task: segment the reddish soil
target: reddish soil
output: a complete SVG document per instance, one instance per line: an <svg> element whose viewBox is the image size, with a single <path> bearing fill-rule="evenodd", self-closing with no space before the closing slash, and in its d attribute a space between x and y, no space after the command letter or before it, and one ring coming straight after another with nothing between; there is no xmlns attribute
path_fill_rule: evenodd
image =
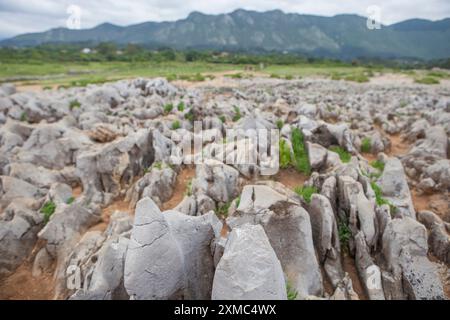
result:
<svg viewBox="0 0 450 320"><path fill-rule="evenodd" d="M303 185L308 178L307 176L299 172L292 168L287 168L289 169L280 169L280 171L274 176L274 180L281 183L286 187L292 190L295 188L299 186L303 186Z"/></svg>
<svg viewBox="0 0 450 320"><path fill-rule="evenodd" d="M402 156L407 154L411 147L407 142L403 141L400 134L395 134L397 135L391 135L389 136L391 143L391 148L389 152L388 153L389 156Z"/></svg>
<svg viewBox="0 0 450 320"><path fill-rule="evenodd" d="M54 289L55 285L53 275L55 265L48 271L37 277L32 277L32 268L34 259L38 251L45 245L43 241L39 241L30 255L14 273L0 282L0 300L51 300L54 296Z"/></svg>
<svg viewBox="0 0 450 320"><path fill-rule="evenodd" d="M342 255L342 260L344 271L348 273L350 278L352 281L352 285L354 290L358 295L360 300L368 300L368 297L362 285L356 268L354 259L344 252Z"/></svg>
<svg viewBox="0 0 450 320"><path fill-rule="evenodd" d="M187 189L188 184L195 176L195 166L183 167L177 177L172 197L162 205L162 210L167 210L175 208L183 199Z"/></svg>

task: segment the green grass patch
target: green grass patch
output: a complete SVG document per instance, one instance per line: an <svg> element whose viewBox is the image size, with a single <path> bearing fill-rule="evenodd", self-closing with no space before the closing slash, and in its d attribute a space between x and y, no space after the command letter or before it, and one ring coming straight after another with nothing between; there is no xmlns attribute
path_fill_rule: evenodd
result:
<svg viewBox="0 0 450 320"><path fill-rule="evenodd" d="M230 207L231 203L232 202L228 202L217 206L216 213L217 215L223 218L226 218L228 215L228 211Z"/></svg>
<svg viewBox="0 0 450 320"><path fill-rule="evenodd" d="M385 165L382 161L376 160L375 160L370 163L370 164L373 168L377 169L382 173L384 171Z"/></svg>
<svg viewBox="0 0 450 320"><path fill-rule="evenodd" d="M71 100L69 104L69 109L72 110L77 109L75 108L80 108L81 106L80 102L79 101L75 99L76 100Z"/></svg>
<svg viewBox="0 0 450 320"><path fill-rule="evenodd" d="M56 209L56 204L52 201L47 201L43 206L40 211L44 216L44 223L47 224L51 216L52 216Z"/></svg>
<svg viewBox="0 0 450 320"><path fill-rule="evenodd" d="M66 204L70 205L71 204L75 201L75 197L71 196L73 197L71 197L66 200Z"/></svg>
<svg viewBox="0 0 450 320"><path fill-rule="evenodd" d="M181 101L177 106L177 110L181 112L183 112L185 108L185 106L184 102Z"/></svg>
<svg viewBox="0 0 450 320"><path fill-rule="evenodd" d="M366 137L362 139L361 146L361 151L364 153L370 153L372 145L371 140L371 139L367 137Z"/></svg>
<svg viewBox="0 0 450 320"><path fill-rule="evenodd" d="M164 109L164 113L167 114L169 114L173 109L173 104L171 103L169 103L165 105L163 109Z"/></svg>
<svg viewBox="0 0 450 320"><path fill-rule="evenodd" d="M426 76L428 77L416 78L415 81L416 83L430 85L438 84L441 82L437 79L432 77L430 77Z"/></svg>
<svg viewBox="0 0 450 320"><path fill-rule="evenodd" d="M289 282L286 283L287 299L290 300L296 300L298 295L298 292L291 286Z"/></svg>
<svg viewBox="0 0 450 320"><path fill-rule="evenodd" d="M311 198L313 194L317 193L318 191L316 187L304 186L302 187L298 186L300 187L296 187L294 190L305 202L309 204L311 202Z"/></svg>
<svg viewBox="0 0 450 320"><path fill-rule="evenodd" d="M279 130L281 130L284 125L284 121L280 119L279 118L276 122L276 125Z"/></svg>
<svg viewBox="0 0 450 320"><path fill-rule="evenodd" d="M350 162L351 158L351 154L339 146L331 146L329 149L329 150L338 154L340 158L340 159L343 163L347 163Z"/></svg>
<svg viewBox="0 0 450 320"><path fill-rule="evenodd" d="M239 108L240 107L234 106L233 107L235 113L232 119L233 122L235 122L239 121L242 117L241 112Z"/></svg>
<svg viewBox="0 0 450 320"><path fill-rule="evenodd" d="M307 152L306 147L304 141L304 136L299 128L293 128L291 136L291 140L294 156L295 163L295 167L297 171L302 172L307 175L311 174L311 169Z"/></svg>
<svg viewBox="0 0 450 320"><path fill-rule="evenodd" d="M291 164L292 162L291 158L291 154L290 149L287 143L284 139L281 139L279 143L279 158L280 168L284 169L288 168Z"/></svg>
<svg viewBox="0 0 450 320"><path fill-rule="evenodd" d="M176 130L181 128L181 125L179 121L177 120L173 122L171 128L173 129L171 130Z"/></svg>
<svg viewBox="0 0 450 320"><path fill-rule="evenodd" d="M224 123L226 122L226 117L223 115L221 115L218 117L221 122Z"/></svg>

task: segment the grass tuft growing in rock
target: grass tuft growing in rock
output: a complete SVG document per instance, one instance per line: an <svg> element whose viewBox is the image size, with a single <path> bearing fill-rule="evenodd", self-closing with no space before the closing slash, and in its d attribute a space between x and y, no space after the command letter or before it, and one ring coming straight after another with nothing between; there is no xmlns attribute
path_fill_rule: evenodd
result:
<svg viewBox="0 0 450 320"><path fill-rule="evenodd" d="M82 107L81 106L80 102L79 101L75 99L75 100L70 101L69 108L71 110L78 108Z"/></svg>
<svg viewBox="0 0 450 320"><path fill-rule="evenodd" d="M293 288L289 282L286 282L287 299L290 300L296 300L297 296L298 296L298 292Z"/></svg>
<svg viewBox="0 0 450 320"><path fill-rule="evenodd" d="M361 146L361 151L364 153L370 153L371 149L371 139L367 137L366 137L362 139Z"/></svg>
<svg viewBox="0 0 450 320"><path fill-rule="evenodd" d="M169 103L165 105L163 109L164 109L164 113L167 114L169 114L173 109L173 104L171 103Z"/></svg>
<svg viewBox="0 0 450 320"><path fill-rule="evenodd" d="M47 201L43 206L40 211L44 216L44 223L47 224L51 216L52 216L56 209L56 204L52 201Z"/></svg>
<svg viewBox="0 0 450 320"><path fill-rule="evenodd" d="M240 110L237 106L233 106L234 111L235 113L232 120L234 122L236 122L241 119L242 116Z"/></svg>
<svg viewBox="0 0 450 320"><path fill-rule="evenodd" d="M284 169L288 168L291 164L292 163L290 149L287 143L284 139L281 139L279 143L279 156L280 168Z"/></svg>
<svg viewBox="0 0 450 320"><path fill-rule="evenodd" d="M385 165L382 161L376 160L374 162L373 160L370 164L373 168L377 169L382 173L384 170Z"/></svg>
<svg viewBox="0 0 450 320"><path fill-rule="evenodd" d="M177 106L177 110L181 112L183 112L185 107L184 102L181 101Z"/></svg>
<svg viewBox="0 0 450 320"><path fill-rule="evenodd" d="M347 163L350 162L351 158L351 154L339 146L331 146L329 149L329 150L338 154L340 158L340 159L343 163Z"/></svg>
<svg viewBox="0 0 450 320"><path fill-rule="evenodd" d="M231 203L232 202L228 202L220 205L219 204L216 210L216 214L220 217L225 218L228 216L228 211L230 207Z"/></svg>
<svg viewBox="0 0 450 320"><path fill-rule="evenodd" d="M348 244L351 237L351 231L348 225L347 221L340 221L338 224L338 234L341 246L342 249L343 247L343 250L347 250L348 248Z"/></svg>
<svg viewBox="0 0 450 320"><path fill-rule="evenodd" d="M306 147L304 143L304 138L302 133L299 128L294 128L291 136L292 146L294 154L295 166L298 172L302 172L308 175L311 173L311 169L307 152Z"/></svg>
<svg viewBox="0 0 450 320"><path fill-rule="evenodd" d="M66 200L66 204L70 205L71 204L75 201L75 197L71 196L73 197L70 197L70 198Z"/></svg>
<svg viewBox="0 0 450 320"><path fill-rule="evenodd" d="M276 125L279 131L280 130L283 128L284 124L283 120L279 119L276 121Z"/></svg>
<svg viewBox="0 0 450 320"><path fill-rule="evenodd" d="M177 120L173 122L171 128L173 129L171 130L176 130L181 128L181 125L179 121Z"/></svg>
<svg viewBox="0 0 450 320"><path fill-rule="evenodd" d="M293 190L301 197L302 197L305 202L309 204L311 202L311 198L313 194L318 193L318 191L316 187L307 186L299 187L301 186L297 187Z"/></svg>

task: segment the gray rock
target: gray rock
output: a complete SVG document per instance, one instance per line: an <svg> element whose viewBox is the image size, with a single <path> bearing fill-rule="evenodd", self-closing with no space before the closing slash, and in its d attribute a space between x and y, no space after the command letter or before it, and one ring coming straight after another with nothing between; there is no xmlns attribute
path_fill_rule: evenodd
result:
<svg viewBox="0 0 450 320"><path fill-rule="evenodd" d="M239 172L235 169L217 161L210 160L196 166L196 177L192 183L192 189L194 193L203 193L218 202L227 203L237 197L239 190Z"/></svg>
<svg viewBox="0 0 450 320"><path fill-rule="evenodd" d="M217 267L214 278L212 293L212 300L283 300L287 299L285 282L282 269L279 261L266 236L262 227L257 225L246 224L233 230L229 236L224 253Z"/></svg>
<svg viewBox="0 0 450 320"><path fill-rule="evenodd" d="M324 265L325 271L333 286L336 287L343 278L344 274L341 261L340 244L337 225L331 204L327 197L317 194L312 194L309 212L311 221L314 242L317 252L319 262Z"/></svg>
<svg viewBox="0 0 450 320"><path fill-rule="evenodd" d="M43 216L40 214L31 210L21 201L16 200L8 206L0 217L0 278L10 274L18 267L31 252L37 240L37 234L43 225Z"/></svg>
<svg viewBox="0 0 450 320"><path fill-rule="evenodd" d="M382 175L378 181L378 184L382 191L382 196L397 208L398 214L410 217L414 219L416 215L405 173L401 161L396 158L388 158L385 163L385 167Z"/></svg>

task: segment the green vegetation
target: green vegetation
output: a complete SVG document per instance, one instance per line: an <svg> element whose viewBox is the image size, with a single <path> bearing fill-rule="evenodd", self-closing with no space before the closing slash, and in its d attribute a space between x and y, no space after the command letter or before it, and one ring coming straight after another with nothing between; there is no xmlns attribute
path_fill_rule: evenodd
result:
<svg viewBox="0 0 450 320"><path fill-rule="evenodd" d="M164 109L164 113L167 114L169 114L173 109L173 104L171 103L169 103L165 105L163 109Z"/></svg>
<svg viewBox="0 0 450 320"><path fill-rule="evenodd" d="M291 139L294 156L295 164L297 171L302 172L308 175L311 173L311 169L307 152L306 147L304 143L304 138L302 133L299 128L294 128L292 131Z"/></svg>
<svg viewBox="0 0 450 320"><path fill-rule="evenodd" d="M225 123L226 121L226 117L223 115L221 115L217 118L219 118L219 121L220 119L222 123Z"/></svg>
<svg viewBox="0 0 450 320"><path fill-rule="evenodd" d="M69 197L71 198L67 199L66 204L70 205L71 204L75 201L75 197L71 196L73 197Z"/></svg>
<svg viewBox="0 0 450 320"><path fill-rule="evenodd" d="M44 216L44 223L47 224L51 216L52 216L56 209L56 204L52 201L47 201L43 206L40 211Z"/></svg>
<svg viewBox="0 0 450 320"><path fill-rule="evenodd" d="M157 168L155 169L161 170L163 165L164 164L160 161L156 162L154 162L152 166L152 168Z"/></svg>
<svg viewBox="0 0 450 320"><path fill-rule="evenodd" d="M28 117L26 112L24 112L26 111L22 112L20 117L20 121L25 122L27 122L28 121Z"/></svg>
<svg viewBox="0 0 450 320"><path fill-rule="evenodd" d="M240 203L241 198L239 195L236 199L236 208L238 208Z"/></svg>
<svg viewBox="0 0 450 320"><path fill-rule="evenodd" d="M385 165L382 161L376 160L375 160L371 162L371 166L376 169L377 169L382 173L384 170Z"/></svg>
<svg viewBox="0 0 450 320"><path fill-rule="evenodd" d="M351 158L351 154L339 146L333 146L329 148L329 150L338 154L340 158L340 159L343 163L347 163L350 162Z"/></svg>
<svg viewBox="0 0 450 320"><path fill-rule="evenodd" d="M293 190L301 197L302 197L305 202L309 204L311 202L311 198L313 194L317 193L318 191L316 187L305 186L301 187L299 187L301 186L297 187Z"/></svg>
<svg viewBox="0 0 450 320"><path fill-rule="evenodd" d="M297 296L298 296L298 292L291 286L289 282L286 282L287 298L289 300L296 300Z"/></svg>
<svg viewBox="0 0 450 320"><path fill-rule="evenodd" d="M71 110L78 108L82 107L81 106L80 102L79 101L75 99L75 100L70 101L69 108Z"/></svg>
<svg viewBox="0 0 450 320"><path fill-rule="evenodd" d="M432 77L430 77L426 76L428 77L416 78L415 81L416 83L429 85L438 84L441 82L439 80Z"/></svg>
<svg viewBox="0 0 450 320"><path fill-rule="evenodd" d="M291 164L292 162L291 158L291 154L290 149L286 141L287 140L281 139L279 143L279 160L280 168L284 169L288 168Z"/></svg>
<svg viewBox="0 0 450 320"><path fill-rule="evenodd" d="M371 149L371 139L367 137L366 137L362 139L361 146L361 151L364 153L370 153Z"/></svg>
<svg viewBox="0 0 450 320"><path fill-rule="evenodd" d="M233 106L234 111L235 113L232 119L233 122L236 122L241 119L242 116L240 110L237 106Z"/></svg>
<svg viewBox="0 0 450 320"><path fill-rule="evenodd" d="M193 109L189 110L189 112L184 115L184 118L189 121L192 122L193 122L195 117L194 116L194 112L193 114L192 110Z"/></svg>
<svg viewBox="0 0 450 320"><path fill-rule="evenodd" d="M185 195L187 196L191 196L193 194L192 189L192 179L190 179L187 184L186 187Z"/></svg>
<svg viewBox="0 0 450 320"><path fill-rule="evenodd" d="M183 112L185 108L184 102L182 100L177 106L177 110L181 112Z"/></svg>
<svg viewBox="0 0 450 320"><path fill-rule="evenodd" d="M231 203L232 202L228 202L218 205L218 206L216 210L216 214L220 217L225 218L228 216L228 211L230 207Z"/></svg>
<svg viewBox="0 0 450 320"><path fill-rule="evenodd" d="M348 225L347 221L339 221L338 226L338 233L341 246L341 247L344 251L348 250L348 243L351 237L351 231Z"/></svg>
<svg viewBox="0 0 450 320"><path fill-rule="evenodd" d="M389 206L391 215L392 215L397 212L398 209L389 201L382 197L382 191L380 187L374 182L373 183L372 181L371 186L374 191L376 200L376 204L379 206L385 205L385 204Z"/></svg>
<svg viewBox="0 0 450 320"><path fill-rule="evenodd" d="M282 119L278 119L276 122L276 125L279 130L281 130L284 125L284 121Z"/></svg>
<svg viewBox="0 0 450 320"><path fill-rule="evenodd" d="M181 128L181 125L179 121L177 120L173 122L171 128L173 129L171 130L176 130Z"/></svg>

